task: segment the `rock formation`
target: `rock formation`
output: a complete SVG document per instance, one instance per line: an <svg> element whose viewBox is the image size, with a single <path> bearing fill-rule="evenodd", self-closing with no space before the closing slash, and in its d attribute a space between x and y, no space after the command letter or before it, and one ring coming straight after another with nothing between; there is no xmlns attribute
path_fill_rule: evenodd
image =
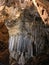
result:
<svg viewBox="0 0 49 65"><path fill-rule="evenodd" d="M39 65L43 63L45 65L44 63L45 62L43 61L48 62L47 60L49 60L49 9L48 4L49 6L49 0L45 1L47 0L36 0L35 4L34 2L35 1L31 0L31 3L30 0L28 2L24 3L26 2L23 2L23 0L22 1L22 3L20 0L0 0L0 60L3 64L7 65L5 64L10 63L8 62L9 61L8 57L9 58L8 46L9 34L6 26L5 25L6 20L7 22L9 27L11 27L11 25L14 26L13 24L15 24L15 20L20 16L20 18L22 17L20 15L22 14L23 15L22 18L23 18L22 21L24 22L23 26L25 26L25 30L27 30L27 33L28 31L32 33L30 34L29 32L28 34L32 36L33 44L33 51L34 49L33 53L35 57L36 56L37 57L30 58L25 64L25 65L29 65L32 64L30 65L34 64L35 65ZM32 2L33 1L34 5L33 6ZM36 3L37 5L38 6L35 5ZM41 15L42 12L43 15ZM10 35L12 33L11 31ZM37 52L34 52L35 50ZM23 14L22 12L23 9ZM39 5L39 9L38 7ZM38 13L37 11L38 9ZM23 28L24 30L24 27ZM8 61L7 60L8 59Z"/></svg>
<svg viewBox="0 0 49 65"><path fill-rule="evenodd" d="M9 55L9 52L8 52L8 39L9 39L8 31L5 25L3 22L0 22L0 62L4 63L6 65L6 63L9 61L7 60L9 56L8 55ZM7 61L6 61L7 60Z"/></svg>
<svg viewBox="0 0 49 65"><path fill-rule="evenodd" d="M37 9L37 10L41 17L44 23L49 25L49 0L32 0L34 4Z"/></svg>

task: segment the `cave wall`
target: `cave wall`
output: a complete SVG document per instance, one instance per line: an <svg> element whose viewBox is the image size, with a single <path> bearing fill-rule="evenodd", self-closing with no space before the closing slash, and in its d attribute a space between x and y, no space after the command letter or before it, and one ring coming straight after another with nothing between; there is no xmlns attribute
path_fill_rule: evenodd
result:
<svg viewBox="0 0 49 65"><path fill-rule="evenodd" d="M8 59L9 58L9 51L8 51L8 40L9 40L9 34L8 34L8 31L4 23L4 21L0 22L0 61L6 65L8 62L9 59ZM9 6L10 3L8 3L6 4L8 7L7 8L8 11L5 10L6 8L2 10L1 14L2 13L2 15L4 15L5 16L5 19L9 18L10 20L12 20L12 17L11 17L13 14L12 15L13 11L12 10L16 10L14 8L12 8L12 6L10 4L11 8ZM47 36L49 42L49 27L48 26L47 27L45 26L46 28L44 28L45 30L44 30ZM40 63L39 59L43 60L43 56L42 55L41 56L40 55L36 58L37 61L35 61ZM31 16L32 16L32 12L30 16L28 16L29 14L27 15L27 13L26 13L26 17L30 19ZM0 17L0 19L4 19L4 18ZM42 57L42 59L40 58L39 57ZM44 36L41 34L41 36ZM47 56L44 56L44 57L47 57ZM43 34L45 34L42 32ZM11 9L13 9L11 10ZM7 15L5 16L5 15ZM6 17L6 16L8 16ZM40 27L40 25L39 26ZM41 30L40 31L41 32ZM49 49L48 50L49 51ZM38 60L37 59L38 58ZM38 63L37 64L38 65ZM8 5L7 4L8 4ZM6 11L6 12L5 11ZM15 12L15 11L14 11ZM30 12L31 12L31 11ZM12 13L11 12L12 12ZM1 20L0 20L1 21ZM38 25L37 25L38 26ZM47 42L46 42L47 43ZM8 59L8 60L7 60ZM30 61L30 60L29 61ZM32 61L33 62L33 61Z"/></svg>
<svg viewBox="0 0 49 65"><path fill-rule="evenodd" d="M6 65L6 64L8 61L9 56L8 58L9 55L8 48L8 42L9 36L8 31L4 23L2 22L0 22L0 62L4 63ZM7 61L6 62L6 60L7 60Z"/></svg>

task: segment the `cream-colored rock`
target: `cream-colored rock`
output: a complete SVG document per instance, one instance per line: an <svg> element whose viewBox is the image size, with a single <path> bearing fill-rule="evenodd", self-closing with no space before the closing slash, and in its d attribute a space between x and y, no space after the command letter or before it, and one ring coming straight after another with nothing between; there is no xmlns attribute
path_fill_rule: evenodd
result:
<svg viewBox="0 0 49 65"><path fill-rule="evenodd" d="M14 19L15 19L19 17L21 12L19 10L18 12L18 7L16 8L12 7L14 6L8 7L6 5L5 10L9 15L9 17L7 18Z"/></svg>

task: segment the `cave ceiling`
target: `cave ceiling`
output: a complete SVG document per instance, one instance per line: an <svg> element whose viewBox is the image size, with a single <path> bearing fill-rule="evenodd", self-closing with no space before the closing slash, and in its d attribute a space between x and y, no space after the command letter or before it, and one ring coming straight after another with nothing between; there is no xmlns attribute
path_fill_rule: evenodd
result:
<svg viewBox="0 0 49 65"><path fill-rule="evenodd" d="M29 6L32 5L32 2L35 6L37 8L38 13L39 13L43 21L45 24L49 24L49 0L0 0L0 19L2 20L0 22L3 22L3 20L7 19L7 18L11 18L12 19L14 18L14 19L17 18L20 15L20 12L19 11L17 12L17 10L19 8L21 9L22 8L22 9L25 9L26 8L26 6ZM41 13L43 13L44 10L44 14L43 15ZM16 9L13 8L13 5ZM13 13L13 10L14 10L14 13ZM15 13L17 12L18 14ZM37 6L35 4L37 4ZM12 15L13 17L11 17ZM34 2L36 2L34 3ZM41 9L42 9L42 10ZM4 14L4 15L3 15ZM15 14L16 14L16 15ZM9 16L8 15L9 15Z"/></svg>

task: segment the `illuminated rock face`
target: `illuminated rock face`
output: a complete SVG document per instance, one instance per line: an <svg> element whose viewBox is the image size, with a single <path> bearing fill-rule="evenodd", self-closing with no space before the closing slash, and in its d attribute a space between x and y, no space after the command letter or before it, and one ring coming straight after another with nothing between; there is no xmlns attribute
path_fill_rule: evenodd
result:
<svg viewBox="0 0 49 65"><path fill-rule="evenodd" d="M10 37L9 39L11 40L9 41L9 49L12 58L13 57L14 59L16 59L16 60L18 59L17 57L19 56L20 53L21 57L19 58L20 62L19 63L25 63L22 61L22 57L24 57L23 55L25 53L25 55L28 54L28 56L27 57L30 58L30 56L33 56L33 50L32 50L32 25L33 25L33 22L32 22L33 19L31 17L29 17L29 14L30 14L30 16L34 16L32 15L33 14L33 12L31 13L31 11L30 11L27 13L27 11L29 10L29 6L28 9L26 9L26 13L25 13L25 11L23 11L20 13L20 16L16 20L14 20L13 21L12 20L10 22L6 20L6 26L7 26L9 33ZM16 55L14 56L14 51ZM26 14L27 14L27 17L26 17ZM28 46L30 47L28 48ZM30 23L31 20L31 23ZM14 23L12 24L12 23ZM8 24L10 24L8 25ZM13 24L15 24L13 25ZM31 14L30 14L31 13ZM30 18L30 19L29 19ZM16 40L15 39L16 39ZM15 51L16 51L16 52ZM22 55L21 54L22 54ZM25 56L26 57L26 56ZM25 58L24 59L25 59ZM25 62L26 62L26 61Z"/></svg>
<svg viewBox="0 0 49 65"><path fill-rule="evenodd" d="M1 25L2 23L5 23L5 20L9 20L10 22L15 22L15 19L17 19L17 17L19 17L20 16L21 11L18 11L19 10L13 7L13 6L9 7L5 5L5 8L4 8L4 3L3 6L1 5L1 9L0 9L0 26L1 28L0 28L0 42L1 44L0 44L0 49L1 51L0 52L1 54L0 54L0 61L6 64L6 61L9 54L8 52L8 41L10 40L8 39L9 37L8 37L8 31L6 27L5 24L4 25ZM13 34L16 34L14 33L15 32L15 27L14 27L14 31L12 31L10 32L10 35L13 33ZM20 27L17 28L19 30ZM16 33L20 31L16 31ZM21 24L19 23L18 24L20 24L21 27ZM14 20L12 21L12 20ZM13 23L14 24L14 23ZM13 26L13 25L12 25ZM15 26L15 25L14 25ZM17 26L16 26L17 27ZM12 28L13 29L13 28ZM3 57L4 56L4 57Z"/></svg>
<svg viewBox="0 0 49 65"><path fill-rule="evenodd" d="M8 50L7 51L8 45L6 45L8 42L8 31L9 33L10 38L11 36L15 36L15 35L17 36L12 38L17 39L19 39L15 42L17 42L21 45L19 45L18 44L16 49L16 46L14 45L13 44L13 48L11 46L9 50L12 55L13 55L11 52L11 47L13 52L14 51L15 51L17 49L19 51L19 49L22 53L24 49L25 53L26 53L27 49L28 50L28 54L30 54L30 48L31 50L31 54L32 52L33 56L36 56L41 53L45 53L45 51L47 51L48 44L46 44L47 46L46 45L46 50L44 50L45 43L49 43L47 42L49 41L45 42L45 39L48 40L49 40L49 36L48 37L49 33L49 26L48 28L44 28L44 26L42 22L43 22L39 16L39 14L37 12L36 8L33 6L34 7L30 6L32 7L28 6L30 7L26 6L28 7L24 7L24 9L22 9L24 11L21 11L21 8L20 9L16 8L19 7L17 5L13 6L11 4L10 3L7 5L6 3L5 8L3 7L4 8L1 7L0 15L2 15L0 18L0 22L6 22L7 30L5 26L5 30L4 28L4 24L2 28L2 26L0 26L0 32L1 30L0 35L0 41L1 45L0 43L1 56L0 54L1 58L0 56L2 62L3 61L5 60L6 63L6 61L4 58L2 61L3 56L2 58L3 55L5 59L6 56L4 55L8 55ZM25 44L24 44L24 45L22 45L23 43L23 40ZM6 51L4 52L2 54L2 51ZM22 57L23 56L23 52L21 56ZM22 58L21 59L20 61L22 62ZM14 41L12 40L14 39L10 40L11 41ZM11 43L15 44L13 42ZM14 60L16 58L15 56ZM46 39L47 37L48 39ZM24 46L25 45L25 48L24 47ZM6 52L7 54L5 54ZM29 3L28 4L29 6ZM31 47L28 47L29 46ZM10 4L10 6L9 5ZM14 50L13 49L14 48Z"/></svg>
<svg viewBox="0 0 49 65"><path fill-rule="evenodd" d="M40 15L44 23L49 25L49 4L48 0L32 0L34 4L38 11L38 12Z"/></svg>
<svg viewBox="0 0 49 65"><path fill-rule="evenodd" d="M5 0L0 0L0 6L4 5L5 4Z"/></svg>
<svg viewBox="0 0 49 65"><path fill-rule="evenodd" d="M4 6L10 6L8 7L15 6L13 7L19 6L19 8L23 9L27 8L25 7L28 6L32 5L32 1L33 1L34 4L37 4L35 5L42 19L45 24L49 24L49 6L48 8L49 3L48 0L6 0L7 1L3 0L3 3L2 0L0 0L0 5L3 7L0 7L0 9L5 8L2 6L6 5Z"/></svg>
<svg viewBox="0 0 49 65"><path fill-rule="evenodd" d="M17 60L17 57L19 57L17 56L17 52L19 52L18 55L20 54L21 56L19 59L22 62L23 61L21 57L23 57L25 59L26 58L26 55L25 56L23 56L23 50L25 53L26 54L26 52L29 54L27 56L30 57L31 54L32 56L37 56L38 54L40 54L40 53L45 53L45 50L44 50L45 49L44 46L45 46L45 38L44 38L45 37L45 29L41 19L38 13L38 14L36 9L34 9L34 7L31 6L31 7L29 7L25 9L23 11L21 11L20 16L17 19L9 21L9 20L6 20L6 26L7 26L9 33L10 36L10 44L9 44L9 50L12 57ZM14 52L15 52L15 56L14 56ZM29 48L28 46L30 46ZM22 53L22 56L21 53ZM15 40L15 39L17 39ZM28 42L28 41L30 41ZM24 47L24 46L26 46ZM30 49L32 49L30 50ZM34 52L34 51L36 51ZM13 25L14 24L14 25ZM15 51L16 51L16 52ZM13 54L12 54L13 53ZM21 60L20 59L21 59ZM19 63L20 63L20 62Z"/></svg>

